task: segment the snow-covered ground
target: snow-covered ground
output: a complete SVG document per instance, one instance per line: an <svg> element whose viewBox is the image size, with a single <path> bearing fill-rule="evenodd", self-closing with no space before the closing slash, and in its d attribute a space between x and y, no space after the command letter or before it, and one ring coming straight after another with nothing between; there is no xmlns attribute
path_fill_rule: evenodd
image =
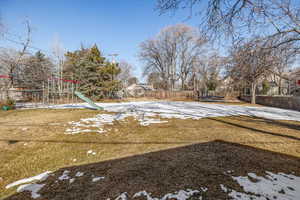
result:
<svg viewBox="0 0 300 200"><path fill-rule="evenodd" d="M166 120L171 118L188 119L195 119L195 120L207 117L234 116L242 115L259 117L276 120L289 120L300 121L300 112L270 107L264 107L242 106L235 105L211 104L196 102L160 101L146 101L142 102L134 102L112 103L96 103L107 111L115 114L99 114L94 117L82 119L76 122L68 122L71 127L66 130L66 134L74 134L84 132L95 132L102 133L108 131L104 129L104 125L113 124L114 121L123 120L129 117L133 117L143 126L155 123L164 123L169 122ZM85 108L91 108L88 104L84 103L80 104L67 104L47 106L40 106L37 108L67 109L70 108L76 108L80 109Z"/></svg>
<svg viewBox="0 0 300 200"><path fill-rule="evenodd" d="M140 101L138 102L108 103L98 103L96 104L104 108L104 110L111 112L120 113L120 117L127 114L133 113L138 114L142 114L145 116L149 116L158 115L164 118L175 118L188 119L186 118L199 119L205 117L214 117L223 116L242 115L262 117L270 119L281 120L293 120L300 121L300 112L296 111L289 110L270 107L263 107L243 106L233 105L215 104L211 104L196 102L163 101ZM66 104L45 106L41 105L37 108L69 109L67 108L90 108L92 107L85 103L79 104Z"/></svg>

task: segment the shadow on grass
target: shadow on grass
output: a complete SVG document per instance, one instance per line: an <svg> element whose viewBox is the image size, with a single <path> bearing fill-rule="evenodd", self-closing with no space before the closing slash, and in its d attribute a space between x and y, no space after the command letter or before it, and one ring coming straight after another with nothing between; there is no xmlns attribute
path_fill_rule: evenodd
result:
<svg viewBox="0 0 300 200"><path fill-rule="evenodd" d="M254 121L253 126L251 127L243 125L237 122L236 123L232 121L226 120L219 118L208 118L208 119L226 124L236 127L245 129L256 132L269 135L275 136L282 137L298 141L300 141L300 138L298 137L284 134L273 132L268 131L259 129L253 127L257 126L257 119L262 119L268 123L271 123L272 121L272 124L283 126L289 128L293 127L292 129L295 129L295 126L298 127L298 126L294 125L293 126L289 126L289 124L272 120L268 120L266 119L253 117ZM244 121L250 122L249 120L250 119Z"/></svg>
<svg viewBox="0 0 300 200"><path fill-rule="evenodd" d="M246 118L240 117L239 120L244 121L246 121L256 123L264 123L269 124L273 126L283 127L286 128L295 130L300 131L300 125L294 124L293 121L286 122L282 121L275 120L263 118L255 117L249 117L249 116ZM252 119L252 121L250 120L248 119Z"/></svg>
<svg viewBox="0 0 300 200"><path fill-rule="evenodd" d="M76 144L92 144L111 145L134 145L139 144L143 145L152 144L167 144L188 144L195 143L195 141L173 141L168 142L158 141L140 142L135 142L127 141L121 142L123 141L119 141L113 142L115 141L110 142L92 141L84 141L66 140L47 140L29 139L0 139L0 141L5 142L6 142L9 144L14 144L20 142L29 142L48 143L64 143L69 144L73 143Z"/></svg>
<svg viewBox="0 0 300 200"><path fill-rule="evenodd" d="M210 142L201 143L155 152L96 163L69 167L61 169L53 173L43 184L46 184L39 192L41 199L64 200L73 200L116 199L121 193L126 192L129 198L133 200L132 195L140 191L146 191L150 193L152 197L162 198L166 193L172 193L176 191L189 189L198 190L203 186L209 189L205 192L200 193L203 199L229 199L228 195L221 190L220 183L239 191L244 191L230 176L228 170L233 171L230 175L239 176L244 176L251 172L261 176L266 174L266 170L275 173L281 172L289 174L294 171L297 176L300 176L300 160L299 158L242 145L218 140ZM10 196L4 200L23 200L30 199L30 193L23 192ZM70 170L69 176L76 179L72 184L67 180L58 180L65 170ZM92 182L92 178L96 176L106 177L102 180L97 182ZM85 173L80 177L75 177L75 174L80 171ZM136 199L147 199L145 198L133 198Z"/></svg>

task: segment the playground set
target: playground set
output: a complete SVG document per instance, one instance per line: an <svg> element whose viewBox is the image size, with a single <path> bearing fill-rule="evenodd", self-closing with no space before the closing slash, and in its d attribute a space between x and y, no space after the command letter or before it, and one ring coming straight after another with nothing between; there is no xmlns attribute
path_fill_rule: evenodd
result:
<svg viewBox="0 0 300 200"><path fill-rule="evenodd" d="M8 98L13 100L17 103L17 107L26 107L26 105L30 105L30 107L37 107L43 105L50 106L48 105L65 104L73 104L78 103L83 101L87 103L94 109L98 110L102 110L102 108L98 106L91 100L78 91L77 90L80 82L76 80L63 79L55 77L50 77L42 83L41 89L36 89L17 87L10 88L0 87L0 102ZM10 76L0 75L0 79L10 79ZM0 108L4 110L9 110L9 107L5 106L5 107Z"/></svg>

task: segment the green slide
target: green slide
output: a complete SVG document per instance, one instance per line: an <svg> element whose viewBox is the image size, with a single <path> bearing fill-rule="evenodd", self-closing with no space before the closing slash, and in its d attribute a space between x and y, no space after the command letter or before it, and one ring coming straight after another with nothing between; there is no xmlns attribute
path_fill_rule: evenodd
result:
<svg viewBox="0 0 300 200"><path fill-rule="evenodd" d="M103 108L97 105L90 99L86 97L81 93L77 91L75 91L75 95L76 95L81 99L86 102L95 109L98 110L103 110Z"/></svg>

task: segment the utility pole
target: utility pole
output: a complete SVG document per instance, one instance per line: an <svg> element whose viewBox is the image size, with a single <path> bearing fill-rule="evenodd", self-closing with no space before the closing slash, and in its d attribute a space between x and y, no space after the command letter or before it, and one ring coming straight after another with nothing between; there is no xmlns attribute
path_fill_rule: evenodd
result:
<svg viewBox="0 0 300 200"><path fill-rule="evenodd" d="M112 64L115 65L116 63L116 57L120 54L115 54L117 53L113 54L111 54L107 55L112 57ZM114 78L114 74L112 72L111 77L111 82L113 83ZM113 93L109 94L112 95L112 94Z"/></svg>
<svg viewBox="0 0 300 200"><path fill-rule="evenodd" d="M112 63L115 64L116 62L116 57L120 54L109 54L108 56L112 57Z"/></svg>

